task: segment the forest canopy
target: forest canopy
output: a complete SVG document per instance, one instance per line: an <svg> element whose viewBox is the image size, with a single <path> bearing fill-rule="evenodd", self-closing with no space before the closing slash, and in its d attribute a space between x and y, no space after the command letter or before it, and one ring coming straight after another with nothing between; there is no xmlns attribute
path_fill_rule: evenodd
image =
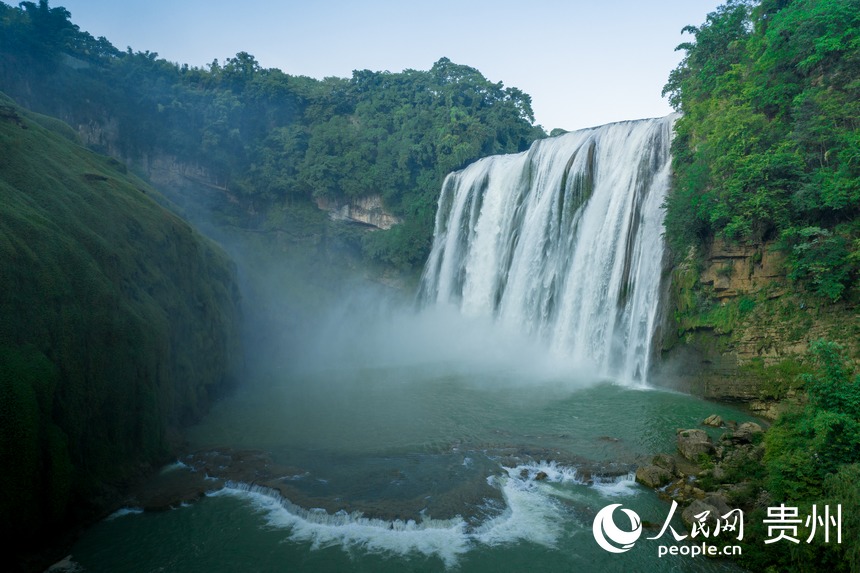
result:
<svg viewBox="0 0 860 573"><path fill-rule="evenodd" d="M429 70L397 72L358 70L349 78L312 79L261 67L253 55L244 52L201 68L169 62L150 51L119 50L104 38L95 38L72 23L69 11L42 0L11 7L0 2L0 89L34 110L57 116L75 126L95 126L111 132L102 150L133 163L167 155L202 167L236 199L272 216L299 203L322 199L342 201L380 195L386 208L405 221L389 231L363 234L363 251L373 258L404 267L420 267L429 249L437 196L445 175L485 155L523 151L545 132L535 124L530 97L518 89L489 81L476 69L441 58Z"/></svg>
<svg viewBox="0 0 860 573"><path fill-rule="evenodd" d="M685 256L691 245L702 244L717 236L737 242L779 241L789 256L789 277L818 295L833 301L843 298L856 282L860 263L860 37L860 3L856 0L731 0L709 15L703 25L685 28L695 39L678 47L687 54L670 76L664 90L674 107L682 113L673 147L676 181L667 205L667 236L677 256Z"/></svg>

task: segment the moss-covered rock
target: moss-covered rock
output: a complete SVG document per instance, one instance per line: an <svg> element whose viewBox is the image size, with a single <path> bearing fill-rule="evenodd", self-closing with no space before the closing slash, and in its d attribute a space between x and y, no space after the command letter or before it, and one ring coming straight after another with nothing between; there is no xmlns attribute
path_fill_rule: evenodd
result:
<svg viewBox="0 0 860 573"><path fill-rule="evenodd" d="M677 444L678 450L687 460L696 461L703 455L708 455L712 453L714 449L713 443L708 435L705 431L698 429L679 429L677 432Z"/></svg>
<svg viewBox="0 0 860 573"><path fill-rule="evenodd" d="M156 193L114 160L91 153L75 143L62 125L26 112L0 93L0 307L0 489L0 537L20 547L99 510L98 502L148 465L170 453L177 428L205 413L212 396L230 384L240 357L238 338L238 293L233 265L222 251L152 199Z"/></svg>

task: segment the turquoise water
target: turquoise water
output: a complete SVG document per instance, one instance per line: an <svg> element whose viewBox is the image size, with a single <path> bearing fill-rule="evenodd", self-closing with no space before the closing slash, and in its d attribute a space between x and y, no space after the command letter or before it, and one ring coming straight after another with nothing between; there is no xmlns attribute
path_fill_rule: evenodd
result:
<svg viewBox="0 0 860 573"><path fill-rule="evenodd" d="M269 451L276 462L295 469L290 485L306 499L325 500L328 511L299 506L271 491L237 484L206 496L198 502L161 513L124 513L90 528L72 550L73 560L84 571L488 571L731 571L730 564L703 558L657 557L657 545L668 540L645 540L658 532L647 530L628 553L609 554L596 545L591 530L596 511L613 502L635 510L644 521L662 524L670 507L651 491L633 482L627 471L654 453L674 451L674 429L696 427L711 413L741 422L750 418L730 408L672 392L619 385L594 380L502 372L478 372L426 365L329 370L268 376L267 381L246 386L218 404L202 423L188 434L194 448L251 448Z"/></svg>

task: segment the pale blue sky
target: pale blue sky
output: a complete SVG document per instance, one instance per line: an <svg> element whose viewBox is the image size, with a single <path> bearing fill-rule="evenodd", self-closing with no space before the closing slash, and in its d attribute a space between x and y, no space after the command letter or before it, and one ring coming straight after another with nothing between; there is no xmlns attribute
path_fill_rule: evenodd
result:
<svg viewBox="0 0 860 573"><path fill-rule="evenodd" d="M200 0L51 0L51 6L66 6L76 24L96 37L104 36L120 49L151 50L168 60L200 66L247 50L265 67L276 67L292 75L349 77L354 69L399 71L405 68L426 70L441 57L479 69L488 79L521 89L532 96L537 122L548 130L558 126L569 130L622 120L666 115L672 110L660 94L670 70L680 61L681 53L673 50L684 39L679 30L687 24L699 25L721 2L717 0L671 0L646 2L633 0L519 0L471 1L437 0L430 2L377 0L368 2L269 0L247 2Z"/></svg>

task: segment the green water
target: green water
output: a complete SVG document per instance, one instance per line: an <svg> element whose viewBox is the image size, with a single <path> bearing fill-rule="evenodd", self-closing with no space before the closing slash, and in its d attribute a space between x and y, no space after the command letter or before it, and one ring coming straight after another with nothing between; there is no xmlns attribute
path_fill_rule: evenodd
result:
<svg viewBox="0 0 860 573"><path fill-rule="evenodd" d="M596 511L613 502L635 510L644 521L663 524L669 506L622 472L657 452L674 450L674 429L696 427L710 413L738 421L750 419L736 410L676 393L557 376L529 377L506 372L483 373L413 366L270 376L268 382L247 386L217 405L203 423L189 431L192 447L263 448L280 464L295 469L291 484L305 495L365 513L337 514L300 507L266 492L229 488L191 505L160 513L132 513L106 520L87 531L71 552L75 563L84 571L176 572L267 571L732 571L730 564L703 558L657 557L657 545L669 540L646 540L658 532L649 530L624 554L609 554L596 545L591 530ZM622 476L591 481L586 474L602 467ZM547 473L546 479L536 481L538 471Z"/></svg>

